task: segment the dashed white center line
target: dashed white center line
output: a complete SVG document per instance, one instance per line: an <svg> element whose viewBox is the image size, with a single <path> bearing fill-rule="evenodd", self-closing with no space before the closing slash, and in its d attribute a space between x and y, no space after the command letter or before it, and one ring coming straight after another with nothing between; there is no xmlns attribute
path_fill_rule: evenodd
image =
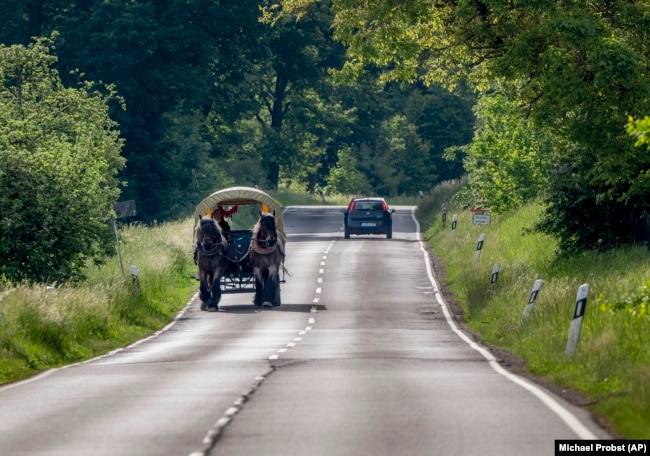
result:
<svg viewBox="0 0 650 456"><path fill-rule="evenodd" d="M233 418L241 409L246 401L262 383L266 377L257 377L253 387L246 393L235 401L233 406L227 409L223 417L218 420L213 428L209 430L205 438L203 439L204 449L191 453L190 456L207 456L210 450L225 428ZM313 316L308 319L308 326L305 326L303 330L298 331L297 336L293 338L291 342L287 343L285 347L277 349L276 352L268 357L269 361L279 360L280 354L285 353L291 348L295 347L297 343L302 341L302 336L306 335L308 331L312 330L316 320ZM327 255L335 242L333 240L324 252L320 264L321 268L319 268L317 282L320 286L323 282L324 268ZM314 304L319 302L322 291L322 287L317 287L315 291L316 296L313 301ZM314 314L318 313L318 306L312 305L310 309L310 314Z"/></svg>
<svg viewBox="0 0 650 456"><path fill-rule="evenodd" d="M333 247L333 242L328 245L321 259L320 266L318 272L317 282L320 286L323 282L324 267L328 256L329 250ZM292 342L286 344L284 348L279 349L273 354L269 356L268 360L275 360L279 359L279 354L287 352L288 348L292 348L296 346L296 342L302 341L302 337L295 337ZM304 335L313 328L315 321L315 317L310 317L308 320L308 325L302 330L298 332L298 336ZM315 296L312 303L317 304L320 300L320 296L322 293L322 287L318 286L315 290ZM311 305L310 313L317 313L319 308L315 305Z"/></svg>

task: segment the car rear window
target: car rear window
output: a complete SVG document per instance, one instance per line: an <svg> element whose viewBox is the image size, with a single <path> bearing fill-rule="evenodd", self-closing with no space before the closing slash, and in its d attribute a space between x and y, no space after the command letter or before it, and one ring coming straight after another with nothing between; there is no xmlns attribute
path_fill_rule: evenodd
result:
<svg viewBox="0 0 650 456"><path fill-rule="evenodd" d="M383 205L381 201L357 201L354 205L354 210L379 210L379 211L383 210Z"/></svg>

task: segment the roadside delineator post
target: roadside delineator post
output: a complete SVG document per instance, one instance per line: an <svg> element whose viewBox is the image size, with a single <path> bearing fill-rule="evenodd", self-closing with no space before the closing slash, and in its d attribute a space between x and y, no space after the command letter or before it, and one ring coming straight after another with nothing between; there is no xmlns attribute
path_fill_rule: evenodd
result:
<svg viewBox="0 0 650 456"><path fill-rule="evenodd" d="M457 226L457 214L454 214L452 218L451 229L452 235L455 235L456 230Z"/></svg>
<svg viewBox="0 0 650 456"><path fill-rule="evenodd" d="M135 265L131 265L130 270L131 268L131 273L133 282L134 284L139 285L139 270L137 266Z"/></svg>
<svg viewBox="0 0 650 456"><path fill-rule="evenodd" d="M534 284L527 304L524 310L523 315L523 319L527 319L530 314L543 284L543 280L537 279Z"/></svg>
<svg viewBox="0 0 650 456"><path fill-rule="evenodd" d="M483 245L485 237L485 234L481 233L478 239L475 255L474 253L473 265L474 264L478 262Z"/></svg>
<svg viewBox="0 0 650 456"><path fill-rule="evenodd" d="M121 251L120 242L120 238L118 229L116 221L116 219L112 219L116 241L117 251L116 249L119 262L120 269L122 273L123 275L124 273L124 269Z"/></svg>
<svg viewBox="0 0 650 456"><path fill-rule="evenodd" d="M123 276L124 274L124 269L120 245L121 244L120 239L119 233L116 221L118 219L136 216L137 212L136 205L134 200L125 201L114 203L112 207L117 217L112 218L115 236L116 238L117 253L120 269Z"/></svg>
<svg viewBox="0 0 650 456"><path fill-rule="evenodd" d="M569 333L566 349L565 356L573 356L575 352L581 329L582 322L586 307L589 284L582 284L578 289L574 311Z"/></svg>
<svg viewBox="0 0 650 456"><path fill-rule="evenodd" d="M493 289L495 288L498 278L500 267L498 263L493 265L491 276L490 284L490 288Z"/></svg>

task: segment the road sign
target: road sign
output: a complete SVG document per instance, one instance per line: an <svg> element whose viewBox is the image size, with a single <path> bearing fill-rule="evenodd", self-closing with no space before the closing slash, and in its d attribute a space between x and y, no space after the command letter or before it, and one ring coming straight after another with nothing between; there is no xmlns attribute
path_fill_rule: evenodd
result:
<svg viewBox="0 0 650 456"><path fill-rule="evenodd" d="M135 200L126 200L128 201L118 202L113 205L113 209L116 214L116 219L130 217L137 215ZM113 223L116 240L118 258L120 267L122 274L124 274L124 270L121 252L120 243L120 239L117 224L115 219L112 220Z"/></svg>
<svg viewBox="0 0 650 456"><path fill-rule="evenodd" d="M472 223L476 225L490 225L491 223L491 216L490 214L480 213L473 213L472 218Z"/></svg>
<svg viewBox="0 0 650 456"><path fill-rule="evenodd" d="M135 200L127 200L129 201L118 202L113 205L113 208L116 214L117 219L135 216L137 215Z"/></svg>

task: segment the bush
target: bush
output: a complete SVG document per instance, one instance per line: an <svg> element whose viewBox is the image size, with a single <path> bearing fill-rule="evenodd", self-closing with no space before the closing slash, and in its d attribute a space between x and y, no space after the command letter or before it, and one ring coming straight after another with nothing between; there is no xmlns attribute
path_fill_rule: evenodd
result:
<svg viewBox="0 0 650 456"><path fill-rule="evenodd" d="M111 205L119 195L117 174L125 163L119 152L122 144L114 122L109 118L107 101L114 96L101 94L92 84L86 83L76 89L63 87L57 72L51 68L57 59L49 53L48 40L40 39L26 47L0 45L0 203L0 256L4 259L0 265L0 277L10 282L60 282L81 278L87 260L101 261L113 246L112 227L106 222L112 211Z"/></svg>
<svg viewBox="0 0 650 456"><path fill-rule="evenodd" d="M621 311L626 312L638 318L650 319L650 280L646 280L644 284L638 288L636 292L628 296L625 296L616 301L608 301L602 293L598 297L597 302L601 311L615 313Z"/></svg>

